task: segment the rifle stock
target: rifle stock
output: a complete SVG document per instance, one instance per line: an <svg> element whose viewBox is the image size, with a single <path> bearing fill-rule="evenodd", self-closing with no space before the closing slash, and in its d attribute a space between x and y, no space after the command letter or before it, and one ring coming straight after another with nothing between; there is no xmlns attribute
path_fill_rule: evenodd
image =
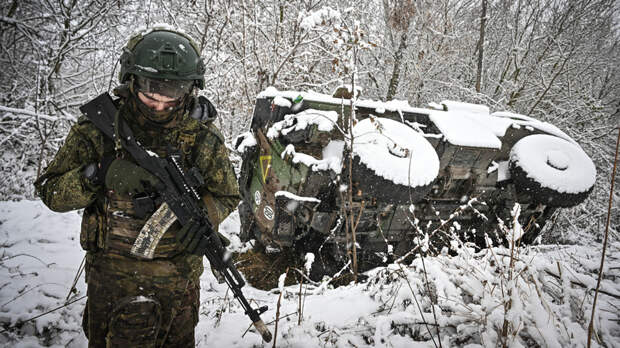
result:
<svg viewBox="0 0 620 348"><path fill-rule="evenodd" d="M197 178L195 168L186 173L179 164L178 159L175 155L168 155L165 159L150 153L146 150L136 141L130 128L120 117L116 117L117 109L108 93L104 93L79 108L92 123L110 139L115 140L115 130L114 120L119 119L118 134L123 148L129 152L139 166L145 169L155 176L163 183L162 188L157 191L161 199L174 214L182 226L193 221L198 221L209 242L205 255L213 267L224 276L225 281L264 340L268 342L273 338L271 334L259 316L268 309L265 306L253 310L241 290L245 283L209 220L206 211L200 206L200 197L196 190L201 178Z"/></svg>

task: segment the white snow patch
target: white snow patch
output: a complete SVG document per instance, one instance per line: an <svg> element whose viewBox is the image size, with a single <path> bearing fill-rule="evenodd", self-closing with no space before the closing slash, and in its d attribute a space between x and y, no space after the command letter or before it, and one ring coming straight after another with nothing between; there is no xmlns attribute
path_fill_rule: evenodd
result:
<svg viewBox="0 0 620 348"><path fill-rule="evenodd" d="M500 161L498 164L498 176L497 181L499 182L507 180L511 178L509 167L509 161Z"/></svg>
<svg viewBox="0 0 620 348"><path fill-rule="evenodd" d="M243 133L238 136L233 143L236 144L238 143L239 139L242 139L236 149L239 153L243 153L249 148L253 147L257 145L257 141L252 132L248 131L248 132Z"/></svg>
<svg viewBox="0 0 620 348"><path fill-rule="evenodd" d="M522 126L526 127L528 129L537 129L546 133L551 134L575 144L577 144L573 139L561 130L555 126L546 122L540 121L528 116L505 111L495 112L491 114L491 118L507 119L511 119L515 128L518 128ZM500 128L504 123L495 119L495 122L498 123L497 127ZM497 134L502 137L505 133L505 129L504 132Z"/></svg>
<svg viewBox="0 0 620 348"><path fill-rule="evenodd" d="M240 216L239 218L238 210L236 210L228 216L225 220L220 223L219 227L218 232L225 236L231 243L228 247L228 251L241 253L252 249L254 244L254 240L250 240L249 242L241 242L239 235L241 227Z"/></svg>
<svg viewBox="0 0 620 348"><path fill-rule="evenodd" d="M334 98L330 95L323 94L311 91L304 92L294 91L278 91L275 87L271 86L258 94L257 98L273 98L277 96L281 96L291 100L293 100L299 96L301 96L303 100L337 105L341 105L342 101L340 98ZM410 106L406 100L394 100L386 102L369 100L355 100L355 106L360 107L391 112L402 112L428 114L430 110L422 108L415 108Z"/></svg>
<svg viewBox="0 0 620 348"><path fill-rule="evenodd" d="M296 164L299 163L303 164L309 167L314 171L320 171L331 170L338 174L341 172L342 160L342 156L339 157L335 156L326 157L320 160L312 156L302 153L297 153L293 144L289 144L282 153L281 156L283 159L287 156L291 156L292 162Z"/></svg>
<svg viewBox="0 0 620 348"><path fill-rule="evenodd" d="M445 100L439 103L444 106L448 111L462 112L463 113L474 114L489 115L490 111L488 107L484 105L478 104L474 104L456 101Z"/></svg>
<svg viewBox="0 0 620 348"><path fill-rule="evenodd" d="M286 278L286 273L284 273L280 275L278 281L278 288L281 294L284 290L284 286Z"/></svg>
<svg viewBox="0 0 620 348"><path fill-rule="evenodd" d="M593 186L596 178L596 169L591 159L578 145L554 136L542 134L528 136L518 141L511 150L510 160L524 170L528 176L543 186L564 193L579 193L587 191Z"/></svg>
<svg viewBox="0 0 620 348"><path fill-rule="evenodd" d="M286 107L290 108L292 106L292 102L287 99L280 96L276 96L273 100L273 104L274 104L281 107Z"/></svg>
<svg viewBox="0 0 620 348"><path fill-rule="evenodd" d="M439 129L447 141L454 145L476 147L501 148L501 140L497 137L503 137L509 127L517 128L526 127L554 135L574 143L575 141L555 126L548 123L539 121L531 117L504 111L489 114L489 107L482 105L465 103L454 101L442 101L442 104L430 103L431 109L411 107L406 100L394 100L386 102L367 100L356 100L354 106L373 109L379 114L390 112L398 112L403 117L404 112L410 113L427 114ZM311 91L307 92L291 91L280 91L271 86L259 93L258 98L273 98L280 96L292 100L300 96L305 100L310 101L338 105L342 103L341 99ZM449 109L443 112L444 105Z"/></svg>
<svg viewBox="0 0 620 348"><path fill-rule="evenodd" d="M338 118L338 113L334 111L325 111L312 109L308 109L296 114L285 115L284 120L274 123L267 132L267 136L272 139L277 137L281 134L285 135L293 131L297 131L305 129L311 125L317 125L317 129L320 131L328 132L332 131Z"/></svg>
<svg viewBox="0 0 620 348"><path fill-rule="evenodd" d="M314 197L305 197L296 195L288 191L278 191L275 193L275 197L285 197L291 200L303 202L308 202L319 203L322 201L321 200Z"/></svg>
<svg viewBox="0 0 620 348"><path fill-rule="evenodd" d="M27 320L64 304L84 254L80 247L79 236L81 217L77 212L59 213L52 212L39 201L23 201L15 202L0 202L0 256L0 327ZM62 331L50 344L66 345L71 338L75 347L87 345L81 329L81 316L86 300L82 299L65 308L40 317L24 325L24 334L36 336L23 340L9 332L0 334L0 346L16 346L17 341L13 344L9 343L11 338L21 341L22 346L38 347L44 345L44 330L54 329ZM82 274L76 285L76 292L71 295L70 300L77 299L87 294Z"/></svg>
<svg viewBox="0 0 620 348"><path fill-rule="evenodd" d="M339 19L341 15L339 11L335 10L327 6L322 8L317 11L311 12L301 11L298 16L298 20L302 29L306 31L310 31L317 26L326 24L329 21Z"/></svg>
<svg viewBox="0 0 620 348"><path fill-rule="evenodd" d="M459 107L448 108L448 111L431 110L429 114L431 120L439 129L449 143L460 146L481 147L501 149L501 142L493 130L489 128L487 121L488 117L488 110L485 118L483 108L468 108L471 104L444 101L442 104L454 105Z"/></svg>
<svg viewBox="0 0 620 348"><path fill-rule="evenodd" d="M361 162L378 175L397 184L406 185L414 187L427 185L436 178L439 168L439 159L433 147L421 134L399 122L384 118L366 118L353 127L354 140L353 147L353 152L355 156L359 157Z"/></svg>
<svg viewBox="0 0 620 348"><path fill-rule="evenodd" d="M429 102L428 105L431 109L442 111L444 106L437 103L433 102Z"/></svg>
<svg viewBox="0 0 620 348"><path fill-rule="evenodd" d="M330 166L338 175L341 171L344 151L345 142L340 140L332 140L322 149L322 157L324 161L330 161Z"/></svg>
<svg viewBox="0 0 620 348"><path fill-rule="evenodd" d="M306 273L307 274L311 273L310 272L315 259L315 255L313 253L309 252L305 255L304 259L305 261L304 266Z"/></svg>
<svg viewBox="0 0 620 348"><path fill-rule="evenodd" d="M430 118L440 130L448 142L455 145L477 147L501 148L501 142L499 138L505 136L507 129L511 127L517 129L524 127L530 131L539 130L556 136L576 144L576 142L558 128L548 123L542 122L528 116L507 112L495 112L489 115L489 108L483 105L471 104L452 101L445 101L441 103L447 107L449 111L429 110Z"/></svg>
<svg viewBox="0 0 620 348"><path fill-rule="evenodd" d="M192 37L188 33L183 30L179 28L163 22L158 22L147 28L148 27L141 26L137 28L132 33L126 40L127 43L134 37L139 35L144 36L152 32L161 30L177 32L187 36ZM127 46L127 44L124 45Z"/></svg>
<svg viewBox="0 0 620 348"><path fill-rule="evenodd" d="M278 347L334 347L355 346L434 347L422 318L431 325L431 330L440 329L443 347L493 347L501 345L500 337L504 318L509 318L510 347L526 347L530 343L540 346L585 347L594 289L597 283L596 274L601 251L599 247L574 245L568 246L549 245L521 249L512 263L515 279L509 280L510 249L499 248L477 252L461 248L456 256L442 255L436 257L416 258L412 263L378 268L365 273L370 278L363 283L332 288L325 282L315 285L304 282L304 307L302 324L298 326L299 284L281 287L283 291L278 328ZM60 214L47 210L40 201L0 202L0 241L3 245L0 272L0 320L3 326L33 317L63 304L83 253L79 246L80 215L74 212ZM267 347L253 329L242 337L251 322L225 285L217 283L205 259L206 272L201 277L200 321L196 329L196 347ZM80 327L84 300L43 316L17 330L0 334L1 345L13 347L84 347L88 344ZM617 261L620 257L620 243L611 240L608 251L608 264L602 281L595 314L595 330L607 347L620 347L620 332L618 325L617 299L609 295L620 296L620 284L617 280ZM242 291L255 309L257 304L270 306L261 318L273 333L277 296L272 292L258 290L247 284ZM234 213L219 226L229 238L239 234L238 214ZM77 297L85 294L85 284L82 278L78 282ZM512 300L512 309L504 313L504 303ZM380 342L368 343L369 339L379 338ZM430 295L438 300L434 308ZM437 321L433 318L432 307L436 312ZM594 339L592 347L601 347Z"/></svg>

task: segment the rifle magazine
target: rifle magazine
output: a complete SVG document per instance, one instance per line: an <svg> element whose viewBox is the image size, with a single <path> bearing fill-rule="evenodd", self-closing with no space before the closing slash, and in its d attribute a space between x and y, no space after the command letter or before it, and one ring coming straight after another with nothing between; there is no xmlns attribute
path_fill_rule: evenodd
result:
<svg viewBox="0 0 620 348"><path fill-rule="evenodd" d="M156 247L164 234L177 219L176 215L172 211L166 203L163 203L144 225L134 243L131 250L131 254L139 258L148 259L152 259L154 255Z"/></svg>

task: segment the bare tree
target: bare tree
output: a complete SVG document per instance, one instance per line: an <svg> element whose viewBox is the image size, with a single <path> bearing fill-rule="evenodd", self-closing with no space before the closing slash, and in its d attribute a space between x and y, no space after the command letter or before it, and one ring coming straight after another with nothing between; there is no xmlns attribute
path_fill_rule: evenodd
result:
<svg viewBox="0 0 620 348"><path fill-rule="evenodd" d="M476 79L475 90L479 93L481 89L480 87L483 67L484 50L485 30L487 18L486 19L487 0L482 0L481 3L482 10L481 8L480 27L480 35L477 47L478 53Z"/></svg>

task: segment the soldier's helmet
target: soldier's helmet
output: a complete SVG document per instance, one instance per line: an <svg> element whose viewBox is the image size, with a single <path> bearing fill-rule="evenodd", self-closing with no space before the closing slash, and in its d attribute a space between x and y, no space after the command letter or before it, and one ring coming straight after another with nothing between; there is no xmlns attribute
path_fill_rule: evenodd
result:
<svg viewBox="0 0 620 348"><path fill-rule="evenodd" d="M198 47L191 37L186 34L166 26L156 26L148 30L138 32L131 37L124 48L120 58L121 66L119 78L121 83L126 83L134 76L136 82L142 90L147 90L175 98L179 98L188 93L195 87L203 90L205 82L204 76L205 66Z"/></svg>

